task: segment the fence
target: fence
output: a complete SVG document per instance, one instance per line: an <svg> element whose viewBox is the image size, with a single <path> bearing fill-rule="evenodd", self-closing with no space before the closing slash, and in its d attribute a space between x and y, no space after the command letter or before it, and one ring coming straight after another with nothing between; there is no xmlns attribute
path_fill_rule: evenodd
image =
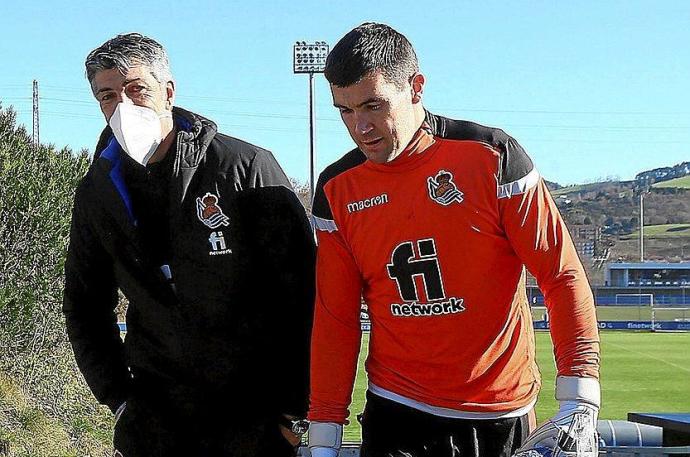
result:
<svg viewBox="0 0 690 457"><path fill-rule="evenodd" d="M684 295L650 294L617 294L608 296L598 295L594 296L596 306L636 305L642 305L651 303L648 298L641 298L645 296L653 296L653 301L655 305L677 306L690 306L690 291ZM532 295L532 305L544 306L544 297L541 295ZM629 297L626 300L625 296Z"/></svg>
<svg viewBox="0 0 690 457"><path fill-rule="evenodd" d="M599 457L605 457L680 457L690 455L690 446L674 447L653 447L613 446L611 447L604 447L600 448ZM359 445L343 445L337 457L359 457ZM300 447L297 454L298 457L311 457L309 450L305 447Z"/></svg>
<svg viewBox="0 0 690 457"><path fill-rule="evenodd" d="M617 297L618 304L595 307L600 329L613 330L639 330L662 331L690 331L690 307L660 305L656 300L657 297L650 294L638 295L626 295ZM542 306L532 306L531 311L535 329L549 329L549 318L546 308ZM638 304L634 302L641 302L644 304Z"/></svg>
<svg viewBox="0 0 690 457"><path fill-rule="evenodd" d="M676 456L674 457L690 456L690 446L683 446L679 447L611 447L601 448L599 453L600 457L659 457Z"/></svg>

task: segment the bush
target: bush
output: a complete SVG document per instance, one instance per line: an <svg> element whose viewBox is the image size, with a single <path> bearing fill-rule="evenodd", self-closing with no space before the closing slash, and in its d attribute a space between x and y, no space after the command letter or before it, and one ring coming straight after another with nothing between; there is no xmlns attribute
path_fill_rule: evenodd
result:
<svg viewBox="0 0 690 457"><path fill-rule="evenodd" d="M34 146L24 127L16 125L16 113L0 107L0 345L2 352L0 359L0 437L0 455L105 455L111 425L109 416L104 409L97 406L76 367L66 335L61 309L64 261L67 247L72 203L75 187L88 168L89 160L86 150L76 155L69 149L56 150L51 146ZM85 422L93 426L84 427Z"/></svg>

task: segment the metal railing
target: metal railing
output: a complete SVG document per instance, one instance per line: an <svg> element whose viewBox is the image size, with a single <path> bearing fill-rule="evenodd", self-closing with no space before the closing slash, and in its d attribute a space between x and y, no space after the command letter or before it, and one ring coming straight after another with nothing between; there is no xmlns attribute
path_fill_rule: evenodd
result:
<svg viewBox="0 0 690 457"><path fill-rule="evenodd" d="M601 448L599 455L603 457L661 457L672 456L677 457L686 456L690 456L690 446L670 447L645 447L623 446L619 446L615 447L609 447Z"/></svg>
<svg viewBox="0 0 690 457"><path fill-rule="evenodd" d="M626 446L613 446L609 447L604 447L600 448L599 457L665 457L669 456L674 457L690 456L690 446L672 447L648 447ZM359 445L343 445L338 455L340 457L359 457ZM309 450L305 447L300 447L297 454L298 457L311 457Z"/></svg>

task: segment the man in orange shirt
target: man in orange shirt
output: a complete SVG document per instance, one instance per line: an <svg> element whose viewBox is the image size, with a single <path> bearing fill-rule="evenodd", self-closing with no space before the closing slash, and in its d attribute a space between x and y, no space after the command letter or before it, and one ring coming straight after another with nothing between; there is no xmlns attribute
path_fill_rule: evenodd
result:
<svg viewBox="0 0 690 457"><path fill-rule="evenodd" d="M455 121L426 112L421 102L425 80L412 47L404 36L384 24L366 23L346 34L329 54L325 74L331 85L333 101L357 147L321 173L313 206L313 216L318 238L317 295L311 354L310 447L313 457L337 456L351 399L361 336L359 317L360 298L364 296L372 322L367 367L369 385L362 426L362 456L456 456L508 457L517 452L532 455L596 456L595 424L599 405L599 342L591 290L566 228L536 168L521 146L504 132L465 121ZM542 382L536 365L531 315L524 291L524 265L537 278L550 314L557 367L556 396L562 406L556 416L529 436L529 418Z"/></svg>

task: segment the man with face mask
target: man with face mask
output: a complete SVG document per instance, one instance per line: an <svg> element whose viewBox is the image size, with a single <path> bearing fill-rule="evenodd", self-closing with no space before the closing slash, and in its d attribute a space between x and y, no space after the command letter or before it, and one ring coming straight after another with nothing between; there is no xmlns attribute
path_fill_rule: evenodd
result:
<svg viewBox="0 0 690 457"><path fill-rule="evenodd" d="M212 121L174 105L175 87L164 48L153 39L134 33L114 37L90 53L86 60L86 74L108 125L101 135L91 167L77 189L70 238L63 309L76 360L96 398L115 413L114 447L124 457L185 455L204 456L232 455L276 457L293 455L305 426L308 380L308 345L313 304L314 245L306 215L281 168L268 151L220 133ZM117 322L118 288L128 300L126 337L123 344Z"/></svg>

